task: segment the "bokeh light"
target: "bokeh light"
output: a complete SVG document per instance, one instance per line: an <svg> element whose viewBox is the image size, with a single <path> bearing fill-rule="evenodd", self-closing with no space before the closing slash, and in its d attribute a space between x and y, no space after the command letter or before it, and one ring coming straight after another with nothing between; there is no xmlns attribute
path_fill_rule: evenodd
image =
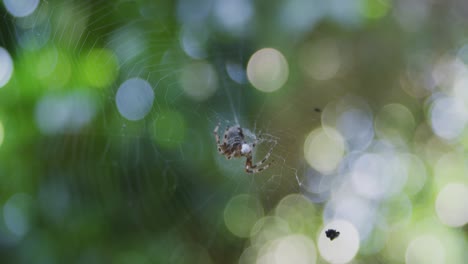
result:
<svg viewBox="0 0 468 264"><path fill-rule="evenodd" d="M254 247L247 247L242 253L239 259L238 263L241 264L252 264L257 262L257 253L258 249Z"/></svg>
<svg viewBox="0 0 468 264"><path fill-rule="evenodd" d="M247 75L248 79L253 86L259 90L265 92L272 92L277 90L283 86L288 79L289 73L289 67L285 58L278 50L271 48L265 48L255 52L250 58L247 67Z"/></svg>
<svg viewBox="0 0 468 264"><path fill-rule="evenodd" d="M233 197L226 206L224 212L224 222L229 231L235 235L239 237L250 237L250 232L254 225L259 219L263 217L263 209L261 204L256 198L246 194L244 194Z"/></svg>
<svg viewBox="0 0 468 264"><path fill-rule="evenodd" d="M394 194L399 193L406 183L407 175L407 170L404 163L399 156L389 153L384 154L368 153L361 156L354 164L352 172L352 180L353 186L358 193L363 196L370 199L379 199Z"/></svg>
<svg viewBox="0 0 468 264"><path fill-rule="evenodd" d="M346 221L340 220L335 220L325 225L325 226L321 231L318 240L318 247L320 254L327 262L335 264L341 263L345 263L350 262L354 258L357 253L359 249L360 244L359 239L359 235L355 227L350 223ZM326 237L325 231L331 229L340 232L339 236L332 240Z"/></svg>
<svg viewBox="0 0 468 264"><path fill-rule="evenodd" d="M139 120L144 118L152 108L154 100L154 93L153 89L150 84L146 81L142 79L138 78L133 78L126 81L120 85L116 94L116 104L120 114L127 119L133 121Z"/></svg>
<svg viewBox="0 0 468 264"><path fill-rule="evenodd" d="M465 105L460 99L449 97L444 96L436 97L432 104L430 112L430 119L433 130L435 134L444 139L449 140L453 140L461 136L461 134L465 128L468 120L468 113Z"/></svg>
<svg viewBox="0 0 468 264"><path fill-rule="evenodd" d="M372 112L369 105L361 98L348 95L339 100L328 103L321 116L322 124L326 127L332 127L339 131L346 141L346 146L349 151L357 151L366 149L371 143L374 137L373 113Z"/></svg>
<svg viewBox="0 0 468 264"><path fill-rule="evenodd" d="M279 16L280 21L279 22L285 30L287 32L292 33L290 31L300 33L305 32L313 28L315 24L319 22L321 18L323 18L326 13L326 4L321 1L317 0L292 0L288 1L284 1Z"/></svg>
<svg viewBox="0 0 468 264"><path fill-rule="evenodd" d="M311 239L303 235L291 235L280 239L274 246L272 254L274 255L274 262L269 263L282 264L293 263L316 264L317 254L314 243Z"/></svg>
<svg viewBox="0 0 468 264"><path fill-rule="evenodd" d="M180 43L181 47L187 55L194 59L202 59L207 56L206 47L208 35L207 31L203 29L190 27L191 26L186 26L181 30Z"/></svg>
<svg viewBox="0 0 468 264"><path fill-rule="evenodd" d="M118 68L118 64L116 56L109 50L103 49L96 49L89 52L84 59L83 68L84 74L87 81L90 86L99 87L108 87L115 80L117 73Z"/></svg>
<svg viewBox="0 0 468 264"><path fill-rule="evenodd" d="M216 0L214 7L214 12L216 19L221 27L232 33L237 34L249 28L247 25L251 20L254 13L253 6L251 0Z"/></svg>
<svg viewBox="0 0 468 264"><path fill-rule="evenodd" d="M410 242L407 248L405 257L406 263L411 264L433 264L446 263L445 258L445 250L444 246L440 240L435 237L431 235L425 235L416 238Z"/></svg>
<svg viewBox="0 0 468 264"><path fill-rule="evenodd" d="M331 19L335 22L343 27L348 28L358 28L362 23L362 14L360 10L361 6L360 1L335 0L328 1L329 4L328 9L328 14Z"/></svg>
<svg viewBox="0 0 468 264"><path fill-rule="evenodd" d="M256 246L264 246L268 247L269 243L287 235L291 234L290 226L286 221L278 217L274 216L265 216L257 221L253 227L251 231L251 243Z"/></svg>
<svg viewBox="0 0 468 264"><path fill-rule="evenodd" d="M23 17L27 16L31 14L35 11L38 6L40 1L38 0L3 0L3 3L8 12L12 15L16 17Z"/></svg>
<svg viewBox="0 0 468 264"><path fill-rule="evenodd" d="M206 19L210 12L212 6L213 0L203 0L196 2L189 0L182 0L177 6L177 15L179 20L184 23L189 24L196 24Z"/></svg>
<svg viewBox="0 0 468 264"><path fill-rule="evenodd" d="M315 196L308 198L315 203L319 203L327 201L330 197L331 192L332 188L338 184L342 180L343 176L339 173L323 174L317 171L312 168L308 168L305 174L306 181L301 182L301 187L309 193Z"/></svg>
<svg viewBox="0 0 468 264"><path fill-rule="evenodd" d="M126 26L118 29L119 30L112 31L109 37L109 46L113 52L115 52L119 62L126 62L131 61L142 55L142 52L147 49L147 42L146 38L141 29L134 27L130 26Z"/></svg>
<svg viewBox="0 0 468 264"><path fill-rule="evenodd" d="M467 166L463 157L460 153L452 152L448 152L441 155L433 166L434 184L436 187L441 188L450 183L455 182L461 182L465 181L468 170Z"/></svg>
<svg viewBox="0 0 468 264"><path fill-rule="evenodd" d="M20 238L24 237L31 227L32 201L31 197L29 195L22 193L18 193L10 197L3 207L3 219L8 230L16 236Z"/></svg>
<svg viewBox="0 0 468 264"><path fill-rule="evenodd" d="M183 89L186 95L192 99L196 101L201 101L205 100L210 97L215 93L218 88L218 79L217 74L212 65L205 62L197 62L188 65L183 68L181 73L180 82Z"/></svg>
<svg viewBox="0 0 468 264"><path fill-rule="evenodd" d="M386 15L390 9L392 4L392 2L388 0L360 0L361 6L361 11L364 15L366 17L372 19L378 19Z"/></svg>
<svg viewBox="0 0 468 264"><path fill-rule="evenodd" d="M17 36L18 44L26 50L38 50L42 48L47 45L50 40L52 32L52 23L48 18L50 5L40 5L34 13L28 16L19 18L16 22L17 28Z"/></svg>
<svg viewBox="0 0 468 264"><path fill-rule="evenodd" d="M70 80L72 75L72 64L68 55L64 52L53 46L47 48L40 53L36 66L36 74L39 79L42 82L43 86L49 89L57 89L65 87Z"/></svg>
<svg viewBox="0 0 468 264"><path fill-rule="evenodd" d="M333 40L329 39L327 40L321 40L316 43L308 43L303 46L300 51L299 62L302 71L312 78L316 80L328 80L333 78L337 74L340 69L342 57L341 59L338 44Z"/></svg>
<svg viewBox="0 0 468 264"><path fill-rule="evenodd" d="M39 100L36 106L35 113L36 123L40 130L45 134L54 134L68 132L77 132L90 122L91 122L95 115L97 110L96 102L91 94L84 91L79 90L63 95L47 94Z"/></svg>
<svg viewBox="0 0 468 264"><path fill-rule="evenodd" d="M436 200L435 206L437 215L441 222L449 226L455 227L459 227L465 225L468 221L468 204L464 201L468 201L468 189L467 185L459 183L450 183L445 186L439 193Z"/></svg>
<svg viewBox="0 0 468 264"><path fill-rule="evenodd" d="M275 215L286 221L289 225L293 232L302 233L306 234L312 232L315 227L315 223L321 221L320 217L317 214L318 209L305 196L298 194L292 194L285 197L280 201L276 207L275 211Z"/></svg>
<svg viewBox="0 0 468 264"><path fill-rule="evenodd" d="M385 139L392 140L396 141L396 142L404 140L406 141L412 138L415 127L415 120L410 110L406 107L400 104L388 104L383 107L376 116L375 125L376 134L380 137Z"/></svg>
<svg viewBox="0 0 468 264"><path fill-rule="evenodd" d="M370 201L352 194L338 194L328 201L325 207L323 217L324 222L332 221L335 219L345 220L352 224L356 229L359 234L360 241L366 239L372 231L376 222L377 216L377 207Z"/></svg>
<svg viewBox="0 0 468 264"><path fill-rule="evenodd" d="M0 47L0 88L1 88L6 85L9 81L13 73L13 61L10 55L7 50L2 47Z"/></svg>
<svg viewBox="0 0 468 264"><path fill-rule="evenodd" d="M321 128L313 131L308 135L304 143L304 156L310 166L315 169L323 173L329 173L336 169L342 159L345 152L345 143L340 133L331 128L321 129Z"/></svg>
<svg viewBox="0 0 468 264"><path fill-rule="evenodd" d="M245 70L240 64L232 62L228 62L226 65L226 69L227 73L232 80L240 84L244 84L247 82L247 78Z"/></svg>

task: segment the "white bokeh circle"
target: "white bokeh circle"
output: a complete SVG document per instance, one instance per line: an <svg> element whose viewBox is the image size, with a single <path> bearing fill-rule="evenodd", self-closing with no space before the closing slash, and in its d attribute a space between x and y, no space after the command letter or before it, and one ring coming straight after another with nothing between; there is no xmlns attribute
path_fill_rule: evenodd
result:
<svg viewBox="0 0 468 264"><path fill-rule="evenodd" d="M343 220L334 220L325 226L320 233L318 240L318 246L320 254L324 259L330 263L337 264L342 263L346 263L352 260L356 255L359 249L360 243L359 233L358 232L354 225L347 221ZM326 236L325 231L330 229L334 229L340 233L338 237L332 240Z"/></svg>
<svg viewBox="0 0 468 264"><path fill-rule="evenodd" d="M133 78L124 82L119 88L116 95L116 102L119 113L124 117L129 120L135 121L142 119L147 115L151 108L153 104L154 98L154 92L150 84L146 81L142 79L138 78Z"/></svg>

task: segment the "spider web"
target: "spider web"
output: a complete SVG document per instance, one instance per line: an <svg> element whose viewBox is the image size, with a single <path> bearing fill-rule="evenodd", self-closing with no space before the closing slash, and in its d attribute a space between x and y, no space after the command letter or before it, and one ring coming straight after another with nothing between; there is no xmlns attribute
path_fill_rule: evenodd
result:
<svg viewBox="0 0 468 264"><path fill-rule="evenodd" d="M38 137L25 159L36 160L34 171L30 171L37 182L26 188L11 189L10 193L20 191L44 197L42 212L48 220L46 225L58 224L58 231L72 218L78 227L97 217L101 226L109 222L108 230L131 238L135 232L144 239L176 235L181 238L189 236L208 247L216 247L217 234L224 231L222 216L224 206L230 198L239 193L250 193L262 200L266 209L271 209L284 195L301 191L298 180L302 174L303 160L302 145L305 134L318 123L319 115L314 112L315 102L305 102L293 81L277 93L268 94L258 91L248 84L244 74L240 83L233 80L225 68L232 62L245 66L249 57L255 49L260 48L246 40L231 41L212 33L207 40L204 61L212 65L218 77L218 89L210 98L196 102L186 96L180 86L180 75L184 66L196 60L184 54L179 41L181 29L175 26L171 17L163 14L147 1L140 5L132 1L42 1L34 14L26 19L13 18L5 14L2 18L2 36L0 43L10 51L20 70L6 89L14 87L18 100L26 105L12 117L39 126ZM248 139L260 138L260 144L254 149L254 162L260 161L271 148L272 166L260 174L248 174L244 172L245 158L229 160L218 154L212 130L221 121L220 132L228 125L239 125L248 132ZM154 103L143 119L136 121L127 120L119 112L116 105L118 87L129 78L139 78L148 82L154 90ZM79 81L79 70L95 48L113 50L118 56L117 76L108 88L88 88ZM45 99L73 104L65 117L73 121L87 108L91 109L90 117L83 123L58 122L59 129L42 129L37 112ZM67 80L61 81L59 76L48 77L52 85L33 85L39 77L26 78L31 72L38 71L38 65L27 65L46 53L64 57L69 71ZM164 113L179 113L183 118L184 126L173 125L174 133L183 129L182 138L166 138L162 144L154 138L154 123ZM46 119L54 117L53 111L61 108L53 108ZM188 235L188 230L201 230L197 233ZM55 71L54 65L46 64L50 71ZM33 101L20 95L32 95ZM48 201L63 199L61 203Z"/></svg>
<svg viewBox="0 0 468 264"><path fill-rule="evenodd" d="M444 199L447 183L458 189L465 180L466 124L467 43L462 34L452 34L467 23L463 1L352 1L339 0L325 1L285 0L268 2L244 0L43 0L3 0L0 6L0 134L0 253L5 263L113 263L232 263L271 263L290 260L290 255L306 263L339 257L344 262L404 262L407 256L428 257L445 255L447 263L461 263L465 258L464 235L450 219L457 215L463 221L466 212L450 207L466 197L466 192ZM253 87L246 75L247 62L265 48L279 53L287 61L288 81L279 89L268 94ZM218 153L213 130L220 123L220 135L229 126L241 126L248 142L261 141L253 150L253 163L260 161L271 151L269 168L253 175L245 172L246 157L229 159ZM13 61L11 80L4 86L5 64ZM442 42L426 41L435 32L446 32ZM341 232L333 242L324 235L327 228ZM25 12L36 3L40 6L26 18L15 12ZM246 24L229 29L250 14ZM438 210L439 202L451 210ZM267 62L258 68L270 70ZM7 9L12 3L21 9Z"/></svg>

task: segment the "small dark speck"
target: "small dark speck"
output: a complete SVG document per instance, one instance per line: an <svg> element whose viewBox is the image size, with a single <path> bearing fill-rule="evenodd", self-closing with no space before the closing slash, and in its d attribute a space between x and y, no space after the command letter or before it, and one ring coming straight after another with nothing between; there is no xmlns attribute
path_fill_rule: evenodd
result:
<svg viewBox="0 0 468 264"><path fill-rule="evenodd" d="M319 108L314 108L314 111L320 113L323 111Z"/></svg>
<svg viewBox="0 0 468 264"><path fill-rule="evenodd" d="M325 231L326 237L327 237L331 240L333 240L339 236L340 234L341 233L333 229L329 229Z"/></svg>

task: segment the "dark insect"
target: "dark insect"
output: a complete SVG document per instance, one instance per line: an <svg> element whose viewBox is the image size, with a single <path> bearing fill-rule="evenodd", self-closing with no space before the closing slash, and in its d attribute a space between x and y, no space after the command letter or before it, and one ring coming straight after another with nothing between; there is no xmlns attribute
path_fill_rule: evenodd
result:
<svg viewBox="0 0 468 264"><path fill-rule="evenodd" d="M340 234L341 233L333 229L329 229L325 231L326 237L327 237L331 240L333 240L339 236Z"/></svg>

